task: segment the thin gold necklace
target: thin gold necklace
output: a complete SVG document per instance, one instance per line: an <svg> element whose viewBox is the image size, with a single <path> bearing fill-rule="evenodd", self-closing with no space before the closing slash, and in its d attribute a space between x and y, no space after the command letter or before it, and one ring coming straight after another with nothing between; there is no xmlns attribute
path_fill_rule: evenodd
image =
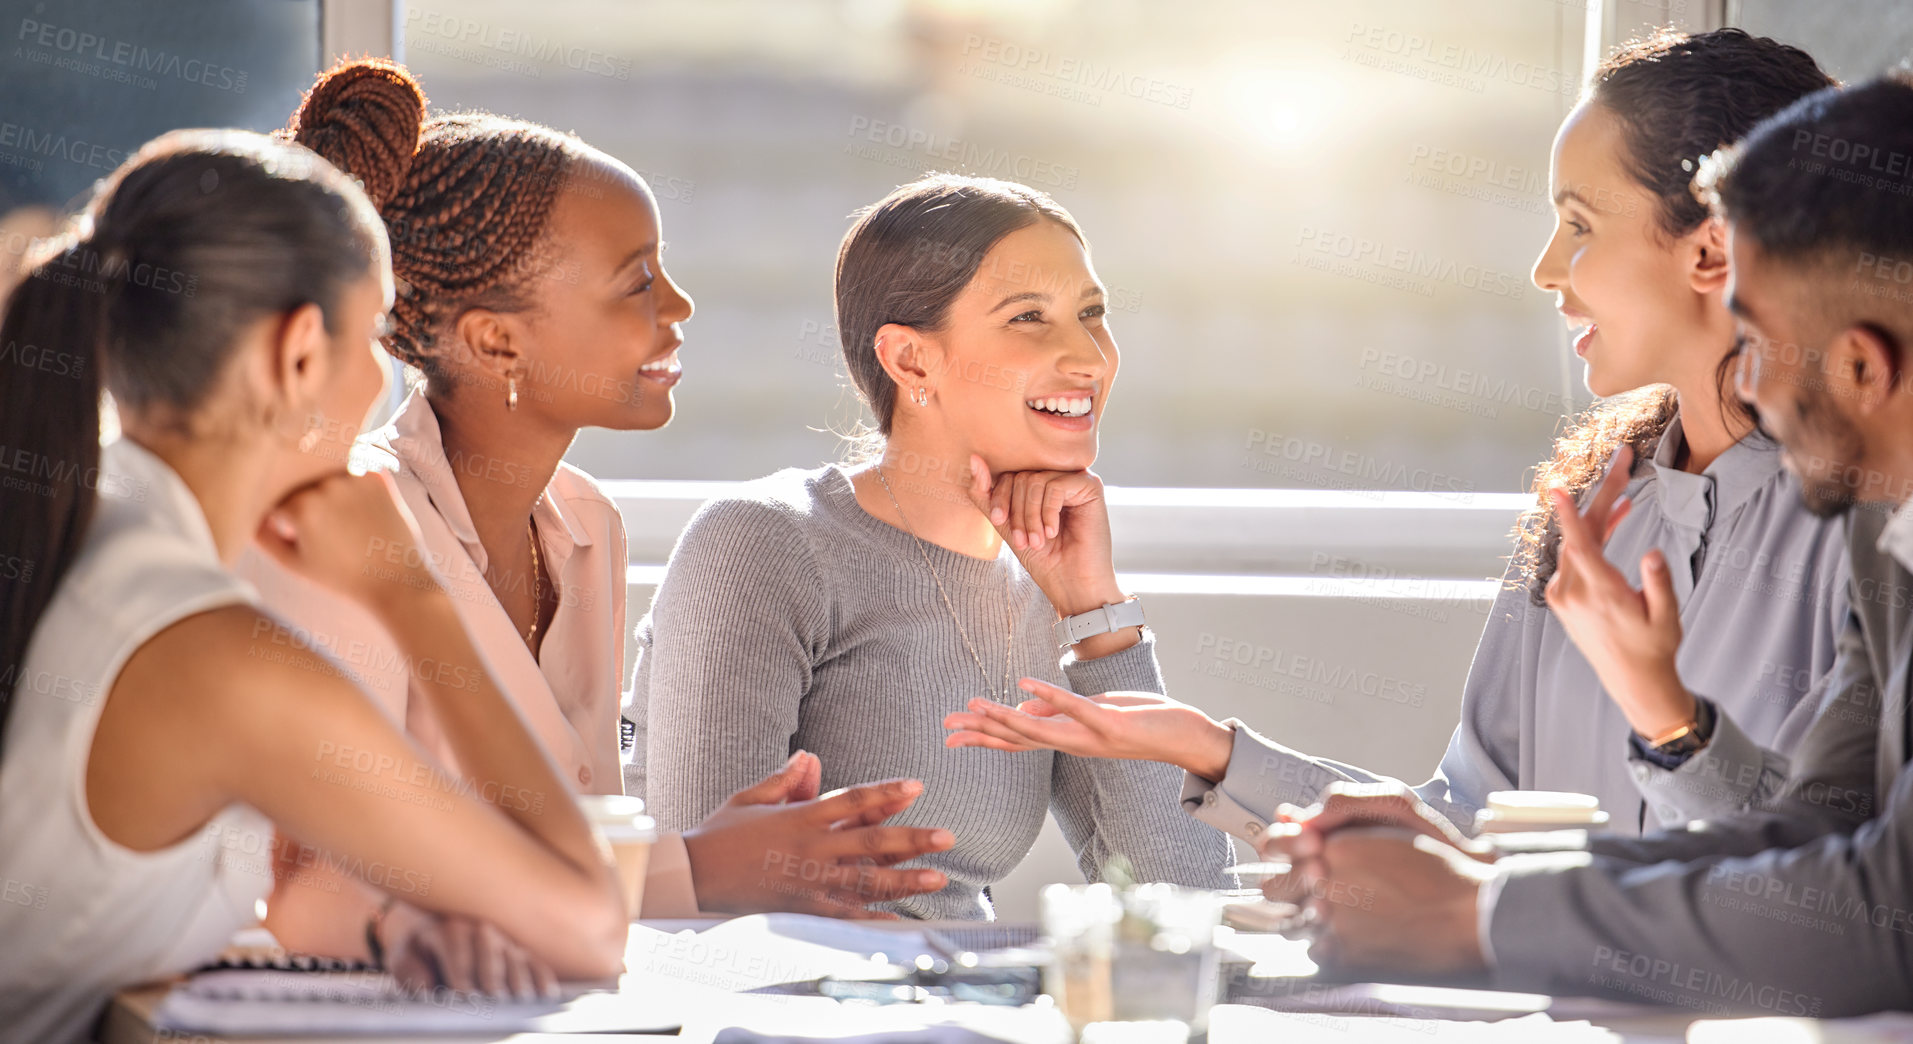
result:
<svg viewBox="0 0 1913 1044"><path fill-rule="evenodd" d="M876 465L875 470L880 482L891 500L906 531L913 537L925 565L930 572L945 606L983 680L986 692L994 702L1007 703L1014 646L1014 627L1010 575L1007 569L1004 574L1004 595L1006 615L1006 649L1002 688L998 691L991 691L988 685L989 674L983 665L954 607L928 554L923 540L910 524L886 478L882 465Z"/></svg>
<svg viewBox="0 0 1913 1044"><path fill-rule="evenodd" d="M528 520L528 541L531 553L534 602L530 624L525 635L526 644L535 651L536 647L535 641L542 612L543 588L540 558L535 532L535 524Z"/></svg>

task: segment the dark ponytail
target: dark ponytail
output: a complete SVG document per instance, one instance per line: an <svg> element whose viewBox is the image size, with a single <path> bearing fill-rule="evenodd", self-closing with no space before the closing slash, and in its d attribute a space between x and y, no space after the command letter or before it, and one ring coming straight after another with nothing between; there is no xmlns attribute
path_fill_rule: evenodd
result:
<svg viewBox="0 0 1913 1044"><path fill-rule="evenodd" d="M24 662L26 645L62 573L74 557L93 513L94 493L80 481L81 476L98 475L101 383L97 353L104 317L104 298L60 278L82 267L84 247L74 243L29 271L8 297L0 331L0 453L0 731Z"/></svg>
<svg viewBox="0 0 1913 1044"><path fill-rule="evenodd" d="M120 411L160 410L162 416L185 420L202 404L227 367L241 330L263 318L317 303L331 329L345 288L385 266L382 227L360 188L311 151L242 131L179 131L152 141L111 176L71 231L30 256L24 278L7 298L0 327L0 735L18 692L33 632L82 545L99 496L117 492L100 488L101 394L110 391Z"/></svg>

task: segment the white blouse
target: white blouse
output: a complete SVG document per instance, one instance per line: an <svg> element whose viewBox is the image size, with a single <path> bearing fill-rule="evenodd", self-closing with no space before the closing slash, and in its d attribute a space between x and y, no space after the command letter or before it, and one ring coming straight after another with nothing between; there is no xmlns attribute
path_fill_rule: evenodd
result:
<svg viewBox="0 0 1913 1044"><path fill-rule="evenodd" d="M13 701L0 756L0 1041L84 1041L106 1000L121 987L186 971L218 954L237 930L255 920L255 905L272 886L271 825L251 808L234 804L213 817L196 836L159 850L139 853L107 839L92 819L85 794L86 765L104 700L128 658L153 636L186 617L223 606L255 601L251 587L223 567L199 502L170 466L129 439L107 445L97 479L98 505L80 551L38 624L12 685Z"/></svg>

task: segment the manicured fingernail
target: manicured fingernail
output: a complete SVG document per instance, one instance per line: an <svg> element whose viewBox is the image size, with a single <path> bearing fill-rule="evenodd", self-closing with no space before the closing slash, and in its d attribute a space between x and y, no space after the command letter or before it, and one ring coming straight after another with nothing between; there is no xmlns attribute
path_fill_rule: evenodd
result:
<svg viewBox="0 0 1913 1044"><path fill-rule="evenodd" d="M916 875L916 880L919 886L926 887L941 887L947 882L942 873L931 871L926 871Z"/></svg>
<svg viewBox="0 0 1913 1044"><path fill-rule="evenodd" d="M1048 526L1046 531L1049 538L1056 538L1058 531L1058 527L1053 524Z"/></svg>
<svg viewBox="0 0 1913 1044"><path fill-rule="evenodd" d="M1006 512L1000 508L994 508L991 513L991 520L993 524L1001 525L1006 519Z"/></svg>
<svg viewBox="0 0 1913 1044"><path fill-rule="evenodd" d="M923 790L923 785L921 781L915 780L907 780L902 783L901 790L908 795L915 795L920 794Z"/></svg>
<svg viewBox="0 0 1913 1044"><path fill-rule="evenodd" d="M952 833L947 830L939 829L932 832L930 839L931 843L938 846L948 846L954 842L954 837Z"/></svg>

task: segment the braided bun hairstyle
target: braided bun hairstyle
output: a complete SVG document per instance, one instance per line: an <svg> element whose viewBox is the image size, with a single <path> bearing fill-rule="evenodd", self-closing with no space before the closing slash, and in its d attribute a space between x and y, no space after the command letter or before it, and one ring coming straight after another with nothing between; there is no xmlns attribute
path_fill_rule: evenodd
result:
<svg viewBox="0 0 1913 1044"><path fill-rule="evenodd" d="M442 377L450 349L442 342L453 321L472 307L515 313L531 306L531 283L554 262L542 244L557 196L582 148L576 137L537 124L481 113L458 113L426 119L426 98L419 84L403 66L382 58L344 62L321 75L282 134L313 150L359 180L387 225L397 293L385 346L402 361L423 371L428 380Z"/></svg>

